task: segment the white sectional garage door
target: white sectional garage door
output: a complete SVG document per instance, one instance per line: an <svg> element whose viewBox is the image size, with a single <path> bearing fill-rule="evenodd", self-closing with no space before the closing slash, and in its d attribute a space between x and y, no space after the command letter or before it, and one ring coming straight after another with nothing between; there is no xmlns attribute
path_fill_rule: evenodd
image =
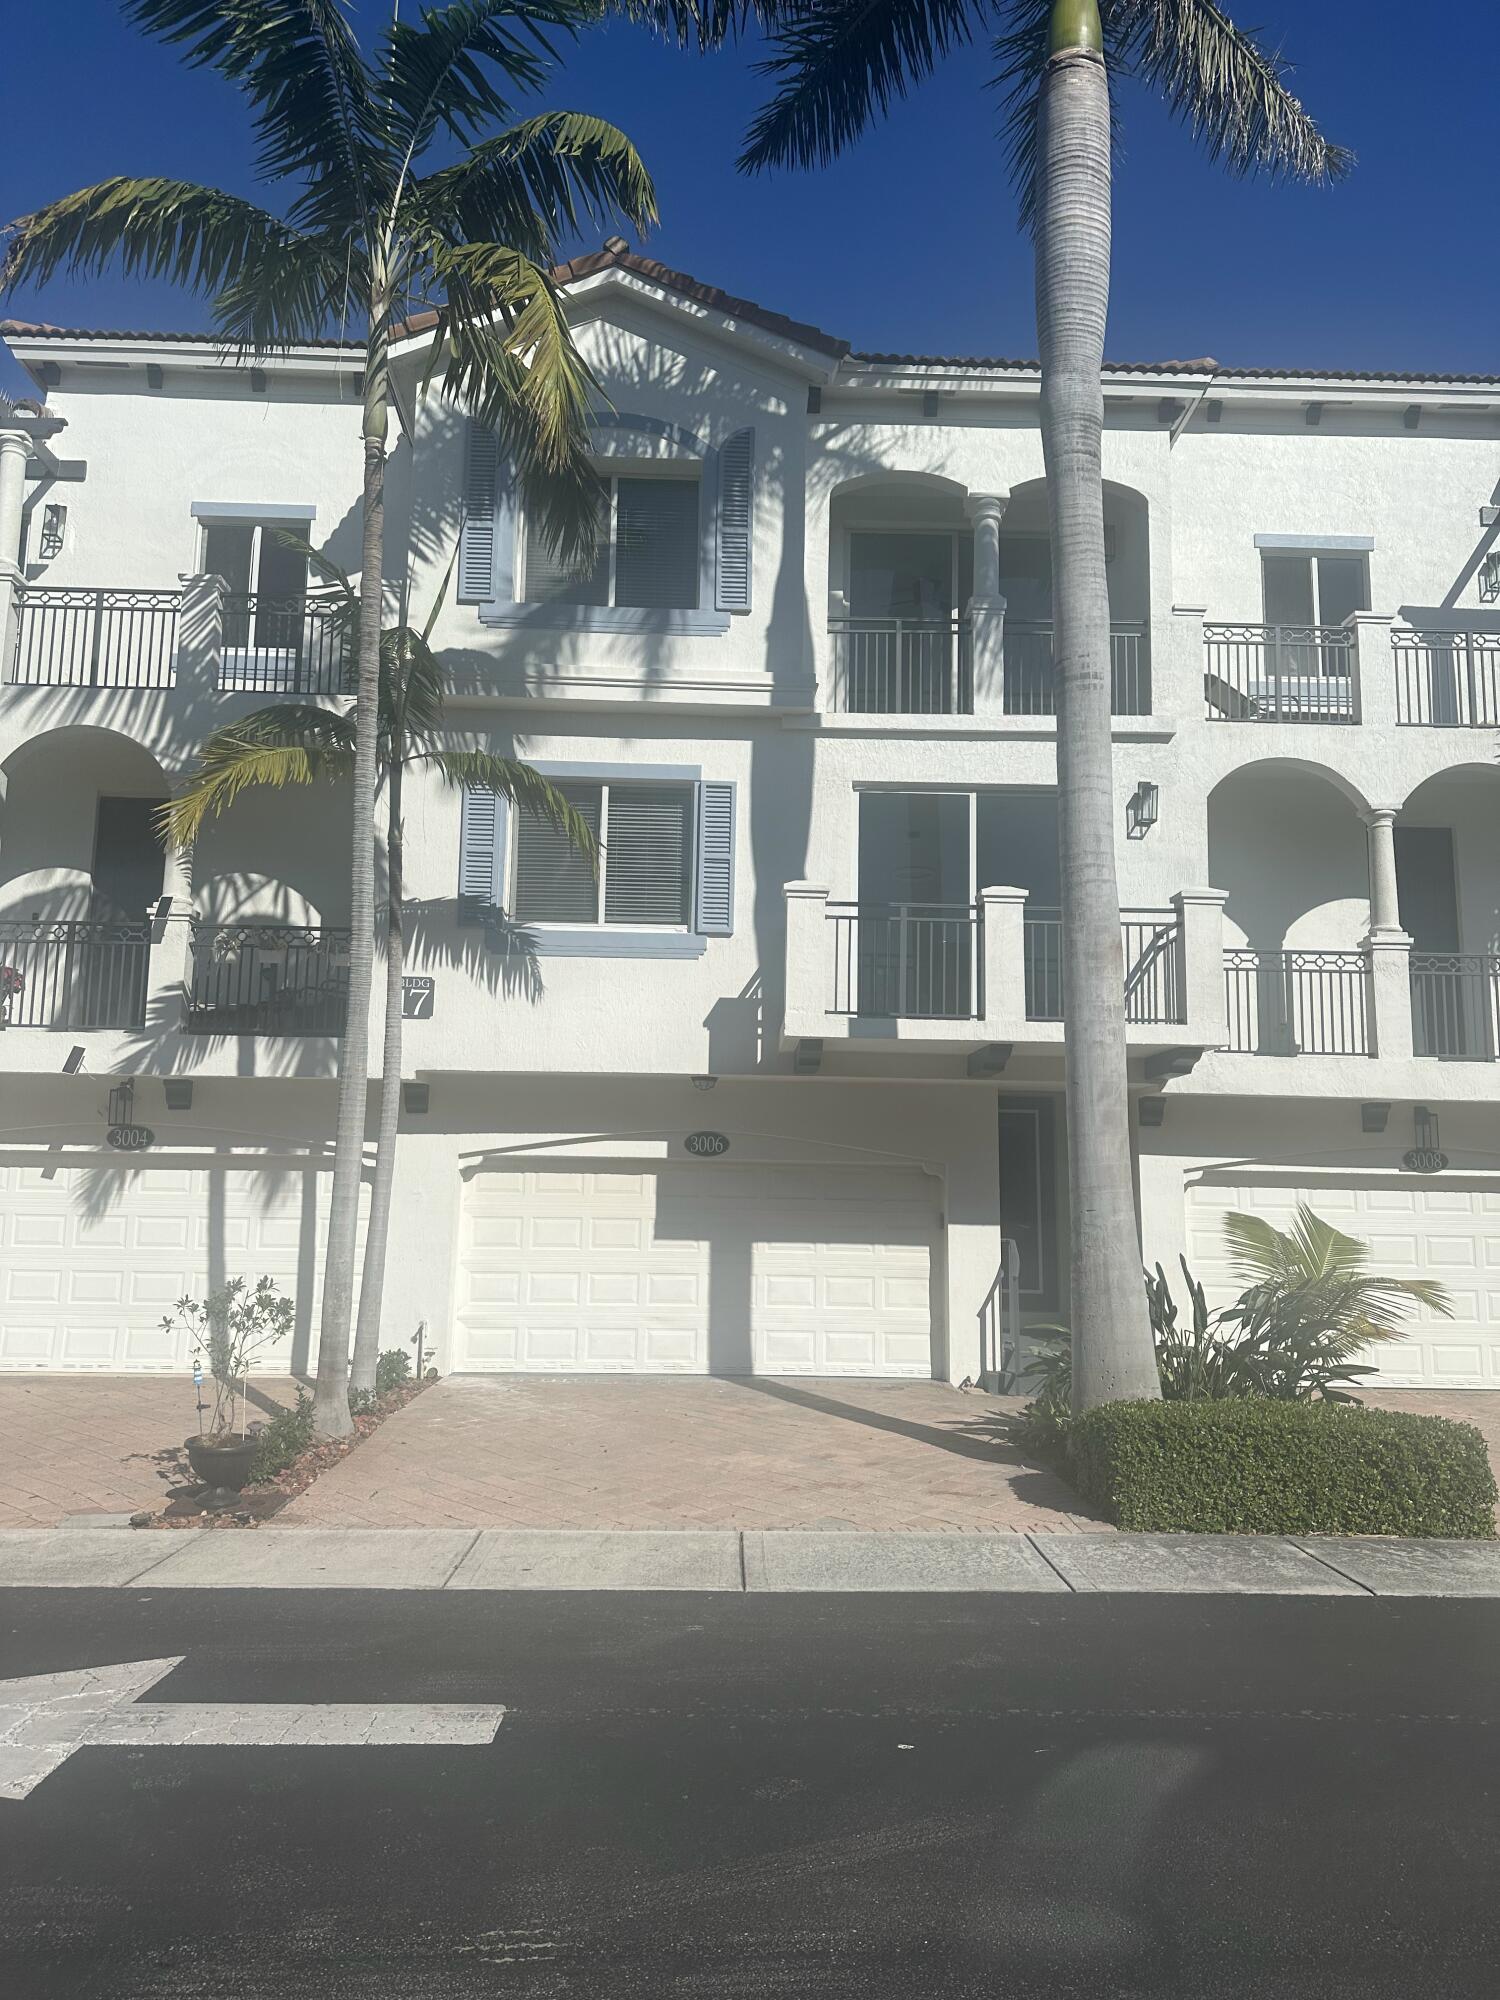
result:
<svg viewBox="0 0 1500 2000"><path fill-rule="evenodd" d="M928 1377L932 1372L929 1286L936 1217L933 1183L918 1175L758 1169L715 1163L638 1171L539 1171L480 1173L464 1189L455 1368L552 1372L731 1372Z"/></svg>
<svg viewBox="0 0 1500 2000"><path fill-rule="evenodd" d="M304 1327L315 1326L329 1176L297 1168L256 1170L118 1166L47 1168L35 1161L0 1155L0 1369L161 1373L188 1367L187 1342L164 1331L160 1322L180 1296L203 1296L213 1278L273 1276L288 1295L308 1294L299 1314ZM267 1349L257 1363L264 1373L287 1367L291 1352Z"/></svg>
<svg viewBox="0 0 1500 2000"><path fill-rule="evenodd" d="M1441 1180L1405 1183L1370 1178L1334 1186L1261 1181L1207 1181L1188 1188L1188 1256L1213 1305L1229 1304L1242 1288L1224 1254L1222 1219L1232 1209L1258 1214L1284 1227L1301 1199L1340 1230L1369 1242L1376 1268L1393 1276L1437 1278L1449 1289L1456 1314L1450 1321L1424 1314L1410 1321L1410 1337L1376 1347L1362 1358L1378 1366L1378 1377L1366 1378L1390 1387L1500 1389L1500 1189L1495 1183L1444 1175Z"/></svg>

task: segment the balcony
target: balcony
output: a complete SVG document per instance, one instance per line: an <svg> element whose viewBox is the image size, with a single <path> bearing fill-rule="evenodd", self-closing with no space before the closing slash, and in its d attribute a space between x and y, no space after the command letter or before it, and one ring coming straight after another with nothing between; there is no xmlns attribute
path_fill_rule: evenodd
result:
<svg viewBox="0 0 1500 2000"><path fill-rule="evenodd" d="M347 929L250 923L227 925L194 923L183 1013L183 1031L198 1035L316 1036L342 1034L346 1023L350 934Z"/></svg>
<svg viewBox="0 0 1500 2000"><path fill-rule="evenodd" d="M1416 1056L1453 1061L1494 1061L1500 1053L1500 953L1441 954L1413 952L1410 963L1413 1050Z"/></svg>
<svg viewBox="0 0 1500 2000"><path fill-rule="evenodd" d="M1056 678L1053 654L1053 629L1052 624L1005 619L1003 638L1003 712L1014 715L1053 716L1056 712ZM1143 623L1112 622L1110 629L1111 679L1111 710L1115 716L1145 716L1153 712L1148 631Z"/></svg>
<svg viewBox="0 0 1500 2000"><path fill-rule="evenodd" d="M1229 1052L1282 1056L1307 1055L1366 1056L1372 1054L1369 957L1364 952L1341 950L1260 950L1237 948L1226 951L1224 969Z"/></svg>
<svg viewBox="0 0 1500 2000"><path fill-rule="evenodd" d="M856 714L972 714L974 708L972 630L970 620L956 615L942 620L910 620L895 618L847 618L830 620L829 633L832 659L831 704L835 711Z"/></svg>
<svg viewBox="0 0 1500 2000"><path fill-rule="evenodd" d="M1500 728L1500 633L1462 630L1441 633L1402 628L1389 634L1395 673L1396 720L1399 725L1458 728Z"/></svg>
<svg viewBox="0 0 1500 2000"><path fill-rule="evenodd" d="M1057 910L1029 909L1023 889L986 889L974 905L831 901L820 887L787 884L788 952L784 1047L845 1037L849 1048L907 1047L917 1052L1032 1044L1060 1049L1064 1011L1061 916ZM1223 899L1214 891L1191 891L1174 898L1172 908L1127 910L1121 920L1128 1037L1134 1051L1223 1042L1219 914Z"/></svg>
<svg viewBox="0 0 1500 2000"><path fill-rule="evenodd" d="M34 1028L51 1030L134 1029L143 1026L146 1010L151 940L148 924L8 918L0 921L0 1028Z"/></svg>
<svg viewBox="0 0 1500 2000"><path fill-rule="evenodd" d="M12 647L4 673L9 685L99 691L134 690L164 691L193 682L219 694L329 696L352 692L358 646L354 620L341 593L316 593L287 598L221 593L214 578L195 578L181 591L19 585L15 591Z"/></svg>
<svg viewBox="0 0 1500 2000"><path fill-rule="evenodd" d="M1205 623L1205 716L1210 720L1259 723L1354 724L1359 718L1354 635L1348 627Z"/></svg>

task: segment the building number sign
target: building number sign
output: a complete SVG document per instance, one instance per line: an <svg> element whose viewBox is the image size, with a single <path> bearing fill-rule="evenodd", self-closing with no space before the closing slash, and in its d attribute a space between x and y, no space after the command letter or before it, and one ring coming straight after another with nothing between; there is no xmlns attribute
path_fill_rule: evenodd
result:
<svg viewBox="0 0 1500 2000"><path fill-rule="evenodd" d="M695 1158L706 1159L720 1158L730 1151L730 1142L726 1135L711 1131L698 1131L687 1135L684 1142L686 1152Z"/></svg>
<svg viewBox="0 0 1500 2000"><path fill-rule="evenodd" d="M402 982L402 1012L405 1019L424 1020L433 1018L435 985L434 979L430 976L404 976Z"/></svg>
<svg viewBox="0 0 1500 2000"><path fill-rule="evenodd" d="M106 1136L108 1145L115 1150L130 1152L146 1150L153 1145L155 1136L152 1129L143 1125L131 1123L112 1126L108 1128Z"/></svg>

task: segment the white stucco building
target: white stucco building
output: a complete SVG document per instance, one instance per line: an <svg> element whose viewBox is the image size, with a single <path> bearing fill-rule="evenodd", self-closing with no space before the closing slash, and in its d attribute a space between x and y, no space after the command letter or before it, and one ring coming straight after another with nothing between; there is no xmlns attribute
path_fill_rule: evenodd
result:
<svg viewBox="0 0 1500 2000"><path fill-rule="evenodd" d="M1065 1320L1067 1231L1048 549L1033 364L873 355L610 246L565 273L581 341L611 405L595 436L610 507L606 555L591 577L564 574L525 519L492 441L418 383L421 330L403 343L390 473L389 572L420 619L464 539L435 638L451 670L450 739L518 752L570 787L606 847L598 881L538 825L420 779L406 795L414 975L385 1337L403 1342L425 1321L444 1368L976 1376L992 1365L1002 1239L1011 1243L1021 1313ZM1380 1357L1391 1384L1500 1386L1500 380L1253 372L1197 362L1112 366L1106 377L1106 514L1115 645L1115 767L1142 1247L1175 1277L1179 1252L1225 1297L1224 1211L1287 1214L1301 1193L1396 1270L1442 1278L1456 1307ZM152 824L210 730L277 694L339 701L346 644L276 529L291 524L351 569L358 563L358 352L326 342L248 366L197 338L11 325L3 332L46 404L0 431L0 1368L153 1370L182 1365L160 1317L182 1291L270 1270L298 1295L297 1365L315 1336L347 918L348 800L333 788L244 798L187 855L163 854Z"/></svg>

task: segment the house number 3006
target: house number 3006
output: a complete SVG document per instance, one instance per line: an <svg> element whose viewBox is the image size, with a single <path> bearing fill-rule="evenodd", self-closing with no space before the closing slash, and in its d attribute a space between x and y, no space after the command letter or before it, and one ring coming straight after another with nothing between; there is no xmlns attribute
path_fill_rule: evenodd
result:
<svg viewBox="0 0 1500 2000"><path fill-rule="evenodd" d="M730 1142L725 1134L709 1131L701 1131L688 1134L684 1142L686 1151L693 1157L707 1159L723 1157L730 1149Z"/></svg>

